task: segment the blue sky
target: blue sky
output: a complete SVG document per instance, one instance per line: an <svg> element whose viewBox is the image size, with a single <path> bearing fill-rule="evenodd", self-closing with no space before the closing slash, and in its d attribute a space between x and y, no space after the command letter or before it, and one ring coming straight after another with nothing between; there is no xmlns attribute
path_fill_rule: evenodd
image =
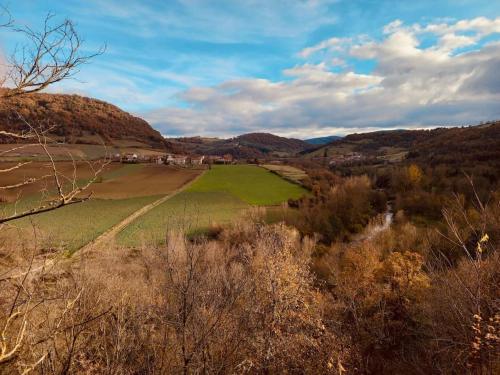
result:
<svg viewBox="0 0 500 375"><path fill-rule="evenodd" d="M234 1L141 1L137 0L37 1L16 0L4 3L10 10L17 22L38 28L46 12L54 12L60 19L67 17L75 21L85 41L85 51L94 51L106 43L107 52L82 68L76 78L53 87L51 91L82 94L105 100L143 117L166 136L195 135L228 136L251 131L267 131L300 138L390 128L414 128L468 124L500 117L500 80L496 77L500 68L500 2L475 0L431 1L360 0ZM3 31L0 35L2 54L7 56L19 41L10 34Z"/></svg>

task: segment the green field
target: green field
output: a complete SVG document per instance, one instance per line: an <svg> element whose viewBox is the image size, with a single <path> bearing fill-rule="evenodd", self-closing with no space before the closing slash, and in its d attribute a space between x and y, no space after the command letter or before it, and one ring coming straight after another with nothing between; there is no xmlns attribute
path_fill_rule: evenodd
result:
<svg viewBox="0 0 500 375"><path fill-rule="evenodd" d="M198 179L188 188L150 211L133 222L118 235L118 242L125 245L137 245L144 242L157 243L162 240L169 229L183 231L188 234L205 230L213 225L223 225L240 216L251 206L270 206L277 205L291 198L298 198L308 192L297 184L291 183L265 169L256 166L236 165L234 166L214 166ZM42 246L48 246L73 252L86 244L142 207L156 200L161 196L156 195L122 199L93 199L84 203L67 206L54 211L14 221L13 225L24 230L34 226L39 229ZM11 203L0 205L4 217L11 214L16 206L18 212L37 205L36 201L40 199L40 194L34 194L21 200L16 205ZM123 167L104 174L104 181L138 173L143 169L142 165L124 165ZM3 236L15 236L16 229L1 232ZM148 180L144 181L146 192Z"/></svg>
<svg viewBox="0 0 500 375"><path fill-rule="evenodd" d="M224 225L242 215L244 211L254 205L264 206L277 205L291 198L297 198L307 193L302 187L284 180L278 176L260 167L244 165L234 166L214 166L188 188L136 220L118 234L118 243L125 245L139 245L143 243L158 243L163 241L166 233L170 230L181 230L188 234L206 229L213 225Z"/></svg>
<svg viewBox="0 0 500 375"><path fill-rule="evenodd" d="M91 241L111 227L142 207L158 199L158 196L143 197L117 200L99 199L94 199L83 203L63 207L54 211L49 212L27 218L17 220L12 223L14 227L28 230L34 226L39 230L40 234L39 238L41 245L50 244L50 246L72 252L76 250ZM16 229L11 228L9 231L8 229L2 231L2 235L10 236L16 233Z"/></svg>
<svg viewBox="0 0 500 375"><path fill-rule="evenodd" d="M293 184L262 168L256 166L246 165L236 165L232 166L216 165L201 178L194 183L188 190L195 192L225 192L233 195L245 202L252 205L274 205L279 204L291 198L296 199L307 193L307 190L295 184Z"/></svg>
<svg viewBox="0 0 500 375"><path fill-rule="evenodd" d="M178 194L133 222L117 235L118 243L126 246L143 244L161 243L168 231L181 231L187 234L192 234L215 225L223 225L228 223L244 211L249 205L230 194L221 192L201 192L185 191Z"/></svg>

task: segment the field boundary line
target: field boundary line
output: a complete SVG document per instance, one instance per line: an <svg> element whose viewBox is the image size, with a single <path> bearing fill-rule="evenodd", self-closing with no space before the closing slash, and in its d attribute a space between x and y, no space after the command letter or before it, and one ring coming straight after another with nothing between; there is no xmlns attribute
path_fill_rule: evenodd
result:
<svg viewBox="0 0 500 375"><path fill-rule="evenodd" d="M136 219L142 216L154 208L170 199L179 193L190 187L195 182L205 174L206 170L203 171L203 172L190 181L179 188L173 191L161 198L141 208L110 228L90 242L86 244L74 253L76 255L82 255L86 252L112 240L115 236L127 226Z"/></svg>

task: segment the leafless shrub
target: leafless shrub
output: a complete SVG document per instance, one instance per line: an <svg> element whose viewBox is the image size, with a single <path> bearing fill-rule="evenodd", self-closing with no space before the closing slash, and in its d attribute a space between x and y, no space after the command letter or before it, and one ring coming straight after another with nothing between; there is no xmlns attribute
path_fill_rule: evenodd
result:
<svg viewBox="0 0 500 375"><path fill-rule="evenodd" d="M455 252L447 253L436 251L431 273L434 285L429 314L433 315L432 336L436 355L433 360L442 372L496 373L500 369L499 356L500 342L498 338L498 319L500 312L500 258L498 252L498 239L500 202L495 194L488 204L482 202L476 194L476 200L472 207L467 207L462 197L456 196L442 212L448 227L441 234L452 246ZM462 255L455 261L457 253ZM470 180L474 192L474 187Z"/></svg>
<svg viewBox="0 0 500 375"><path fill-rule="evenodd" d="M346 351L323 318L324 299L314 287L309 265L313 241L300 239L297 232L284 226L267 227L253 224L241 224L238 228L224 231L220 241L189 242L180 234L169 234L167 247L144 249L140 251L119 249L100 252L99 257L82 259L80 263L60 263L49 272L38 274L35 284L39 289L30 294L43 297L43 302L29 314L29 325L18 353L9 366L9 371L36 364L32 371L36 373L108 373L113 374L162 373L344 373ZM240 239L242 243L235 243L234 238Z"/></svg>
<svg viewBox="0 0 500 375"><path fill-rule="evenodd" d="M38 372L45 373L66 373L70 372L79 343L85 335L87 326L110 310L99 311L98 296L88 292L78 280L72 278L72 273L57 267L54 259L47 264L39 249L35 235L32 251L0 254L2 259L0 271L0 370L2 374ZM71 21L67 20L60 24L52 25L53 15L47 15L42 32L35 31L28 27L17 27L8 11L2 8L6 20L0 26L9 28L13 32L23 35L29 43L12 54L6 74L0 80L2 86L10 85L11 89L0 91L5 96L23 95L42 90L55 83L72 76L78 67L96 55L80 55L81 40ZM18 212L15 205L14 210L0 217L0 230L4 229L8 222L49 211L68 205L85 201L91 195L82 195L97 178L107 164L108 160L88 164L95 175L83 184L78 183L76 173L76 161L69 155L73 163L73 175L67 176L60 172L48 146L51 141L48 135L52 128L43 128L25 121L19 115L26 125L23 132L0 131L0 137L6 137L16 142L35 143L42 148L51 166L49 174L38 177L28 177L16 183L0 186L0 191L16 189L52 178L54 193L43 190L38 204ZM21 162L0 170L0 175L15 172L31 162ZM17 144L9 150L3 150L2 154L25 148L26 144Z"/></svg>

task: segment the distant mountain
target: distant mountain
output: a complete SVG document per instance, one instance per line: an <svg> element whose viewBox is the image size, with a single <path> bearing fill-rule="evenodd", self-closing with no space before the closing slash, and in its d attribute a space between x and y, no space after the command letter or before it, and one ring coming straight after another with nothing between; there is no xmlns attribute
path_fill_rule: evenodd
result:
<svg viewBox="0 0 500 375"><path fill-rule="evenodd" d="M277 136L269 133L247 133L249 134L240 135L232 140L235 141L244 146L256 148L265 153L276 152L281 152L294 153L302 151L311 147L308 143L302 140Z"/></svg>
<svg viewBox="0 0 500 375"><path fill-rule="evenodd" d="M307 142L297 139L281 137L268 133L248 133L229 139L207 138L198 137L180 138L169 138L168 140L173 147L188 153L218 155L230 154L237 158L243 159L248 158L283 157L292 156L311 147Z"/></svg>
<svg viewBox="0 0 500 375"><path fill-rule="evenodd" d="M343 138L339 136L324 136L326 137L322 137L307 139L304 141L312 145L322 145L330 143L333 141Z"/></svg>
<svg viewBox="0 0 500 375"><path fill-rule="evenodd" d="M0 130L22 131L27 129L25 121L34 126L54 127L51 133L51 137L69 143L100 144L104 142L109 145L142 145L146 147L165 148L166 142L159 132L153 129L147 122L103 101L76 95L38 93L29 95L0 99ZM5 143L13 141L0 137L0 143Z"/></svg>
<svg viewBox="0 0 500 375"><path fill-rule="evenodd" d="M482 125L462 127L440 128L429 130L403 130L381 131L348 135L343 138L311 150L306 150L300 153L305 158L313 158L332 157L354 153L358 153L366 157L376 157L388 160L398 160L402 158L426 164L455 163L472 163L483 160L489 163L499 163L500 157L500 120Z"/></svg>

